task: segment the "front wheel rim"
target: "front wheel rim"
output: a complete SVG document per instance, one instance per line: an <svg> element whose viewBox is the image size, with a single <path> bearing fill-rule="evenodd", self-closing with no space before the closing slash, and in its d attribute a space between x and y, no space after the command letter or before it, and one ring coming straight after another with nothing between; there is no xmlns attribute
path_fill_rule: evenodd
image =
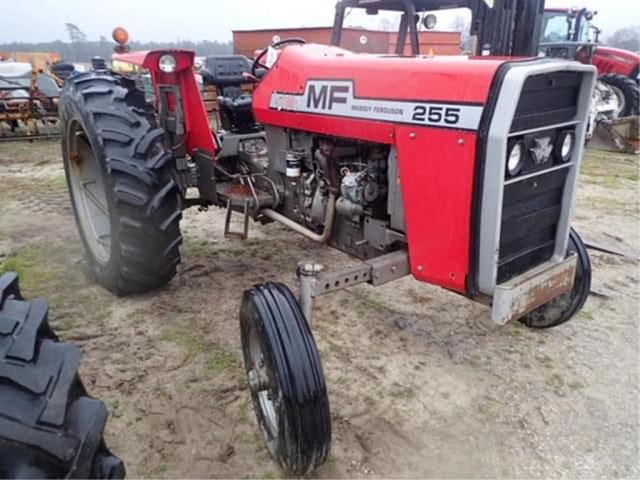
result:
<svg viewBox="0 0 640 480"><path fill-rule="evenodd" d="M249 385L253 395L256 400L256 404L260 411L260 419L259 424L268 447L271 452L274 452L277 440L279 436L280 422L279 408L282 402L282 393L268 365L266 356L257 330L254 325L250 330L249 337L249 355L251 364L248 370Z"/></svg>
<svg viewBox="0 0 640 480"><path fill-rule="evenodd" d="M99 163L93 153L86 133L79 124L75 123L69 128L68 147L68 172L71 194L82 235L86 244L92 255L99 264L105 265L109 262L111 255L111 234L110 209L108 203L104 176Z"/></svg>

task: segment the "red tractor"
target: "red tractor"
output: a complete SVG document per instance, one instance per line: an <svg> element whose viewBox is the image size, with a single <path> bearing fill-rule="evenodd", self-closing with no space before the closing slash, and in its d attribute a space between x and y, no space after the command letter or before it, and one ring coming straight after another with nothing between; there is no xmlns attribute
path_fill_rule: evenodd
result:
<svg viewBox="0 0 640 480"><path fill-rule="evenodd" d="M599 104L608 104L613 118L638 115L640 107L640 53L599 45L600 30L592 22L597 12L586 9L558 9L545 9L541 43L541 51L550 56L574 59L597 67L604 89ZM607 95L607 89L614 94Z"/></svg>
<svg viewBox="0 0 640 480"><path fill-rule="evenodd" d="M244 57L209 58L202 76L223 90L220 104L229 119L226 131L212 133L193 72L194 52L172 50L120 53L114 58L137 65L151 73L155 102L148 102L137 75L114 74L103 65L69 79L61 96L62 150L72 203L88 262L97 281L117 294L144 292L168 283L180 261L182 210L190 206L226 208L228 235L231 215L241 214L246 228L235 236L246 238L250 219L261 223L278 222L309 239L344 251L358 261L340 271L328 272L310 260L298 264L299 297L280 282L255 285L243 294L240 311L242 343L247 376L259 424L273 458L290 474L304 475L327 460L331 439L331 415L321 361L311 329L313 299L363 282L376 286L409 275L486 305L496 325L518 320L532 328L553 328L573 318L584 304L590 288L591 266L582 240L570 227L596 68L558 59L522 58L511 60L505 55L536 56L538 45L531 40L529 14L540 9L540 0L512 0L490 9L483 1L463 1L475 14L474 27L495 58L437 57L419 55L418 22L439 3L433 0L342 0L337 3L332 47L306 43L299 39L284 39L264 50L250 65ZM402 13L398 55L355 54L339 47L345 15L354 7L372 14L388 10ZM244 96L238 86L249 80L257 83L252 100ZM511 19L509 32L489 28L507 13ZM413 54L403 55L408 36Z"/></svg>

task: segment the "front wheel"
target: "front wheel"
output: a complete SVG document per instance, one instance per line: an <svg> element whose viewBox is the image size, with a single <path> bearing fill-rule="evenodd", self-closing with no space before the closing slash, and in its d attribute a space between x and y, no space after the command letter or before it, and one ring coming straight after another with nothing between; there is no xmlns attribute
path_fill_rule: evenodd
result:
<svg viewBox="0 0 640 480"><path fill-rule="evenodd" d="M590 260L588 252L581 238L575 230L571 229L569 239L568 252L577 254L577 264L573 289L569 292L561 295L521 318L520 321L529 328L542 329L556 327L572 319L583 307L588 297L591 285L592 273Z"/></svg>
<svg viewBox="0 0 640 480"><path fill-rule="evenodd" d="M244 361L257 419L270 453L288 475L298 476L306 475L326 461L330 449L331 437L331 421L328 397L320 358L313 335L296 299L287 287L278 283L266 283L245 291L240 312L241 333Z"/></svg>

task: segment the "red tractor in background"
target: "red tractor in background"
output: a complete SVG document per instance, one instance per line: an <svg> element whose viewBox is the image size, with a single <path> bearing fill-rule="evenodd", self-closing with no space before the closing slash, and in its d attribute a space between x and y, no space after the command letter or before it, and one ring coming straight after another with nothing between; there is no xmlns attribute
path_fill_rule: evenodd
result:
<svg viewBox="0 0 640 480"><path fill-rule="evenodd" d="M592 22L597 13L584 8L578 9L556 9L545 9L541 43L541 50L545 55L577 60L586 64L592 64L597 67L604 92L599 102L609 104L610 119L640 114L640 53L599 45L600 30Z"/></svg>
<svg viewBox="0 0 640 480"><path fill-rule="evenodd" d="M320 357L311 329L313 301L317 297L358 284L381 285L408 275L489 306L491 318L498 326L517 319L532 328L556 327L578 314L590 292L591 268L588 253L571 224L596 68L587 64L537 57L541 21L530 22L531 15L543 10L542 0L500 0L491 8L482 0L457 2L472 10L480 47L496 57L436 57L419 55L418 22L430 23L427 13L445 2L432 0L342 0L337 3L332 46L308 44L299 39L284 39L268 47L249 65L246 58L229 56L208 59L203 77L225 91L219 101L228 117L224 131L212 133L193 72L194 52L173 50L128 53L123 47L113 58L138 65L152 74L154 102L147 100L138 75L112 73L104 62L95 62L93 71L68 78L61 96L62 152L75 217L91 271L98 282L117 294L143 293L168 283L175 274L180 257L182 211L189 206L226 208L226 234L246 239L249 221L280 223L309 239L348 253L355 263L338 272L327 272L310 260L298 264L299 296L279 282L256 285L244 292L240 309L240 328L246 371L258 421L271 455L287 473L304 476L326 460L331 444L331 413ZM401 12L397 55L356 54L339 47L344 20L350 9ZM244 97L236 87L247 80L257 83L253 99ZM230 232L230 219L234 214L243 216L243 232ZM403 54L408 39L413 54Z"/></svg>

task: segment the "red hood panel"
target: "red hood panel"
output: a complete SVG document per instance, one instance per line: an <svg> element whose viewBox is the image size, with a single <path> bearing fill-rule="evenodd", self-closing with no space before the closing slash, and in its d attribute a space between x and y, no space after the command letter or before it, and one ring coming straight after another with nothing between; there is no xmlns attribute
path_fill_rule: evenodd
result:
<svg viewBox="0 0 640 480"><path fill-rule="evenodd" d="M505 61L492 59L470 59L461 56L421 57L403 57L353 53L339 48L313 44L299 46L292 46L285 49L272 71L262 80L254 96L254 107L259 119L263 111L269 108L272 92L302 94L308 80L326 79L335 80L352 80L355 85L355 96L360 97L401 100L416 100L463 103L467 102L484 104L497 69Z"/></svg>

